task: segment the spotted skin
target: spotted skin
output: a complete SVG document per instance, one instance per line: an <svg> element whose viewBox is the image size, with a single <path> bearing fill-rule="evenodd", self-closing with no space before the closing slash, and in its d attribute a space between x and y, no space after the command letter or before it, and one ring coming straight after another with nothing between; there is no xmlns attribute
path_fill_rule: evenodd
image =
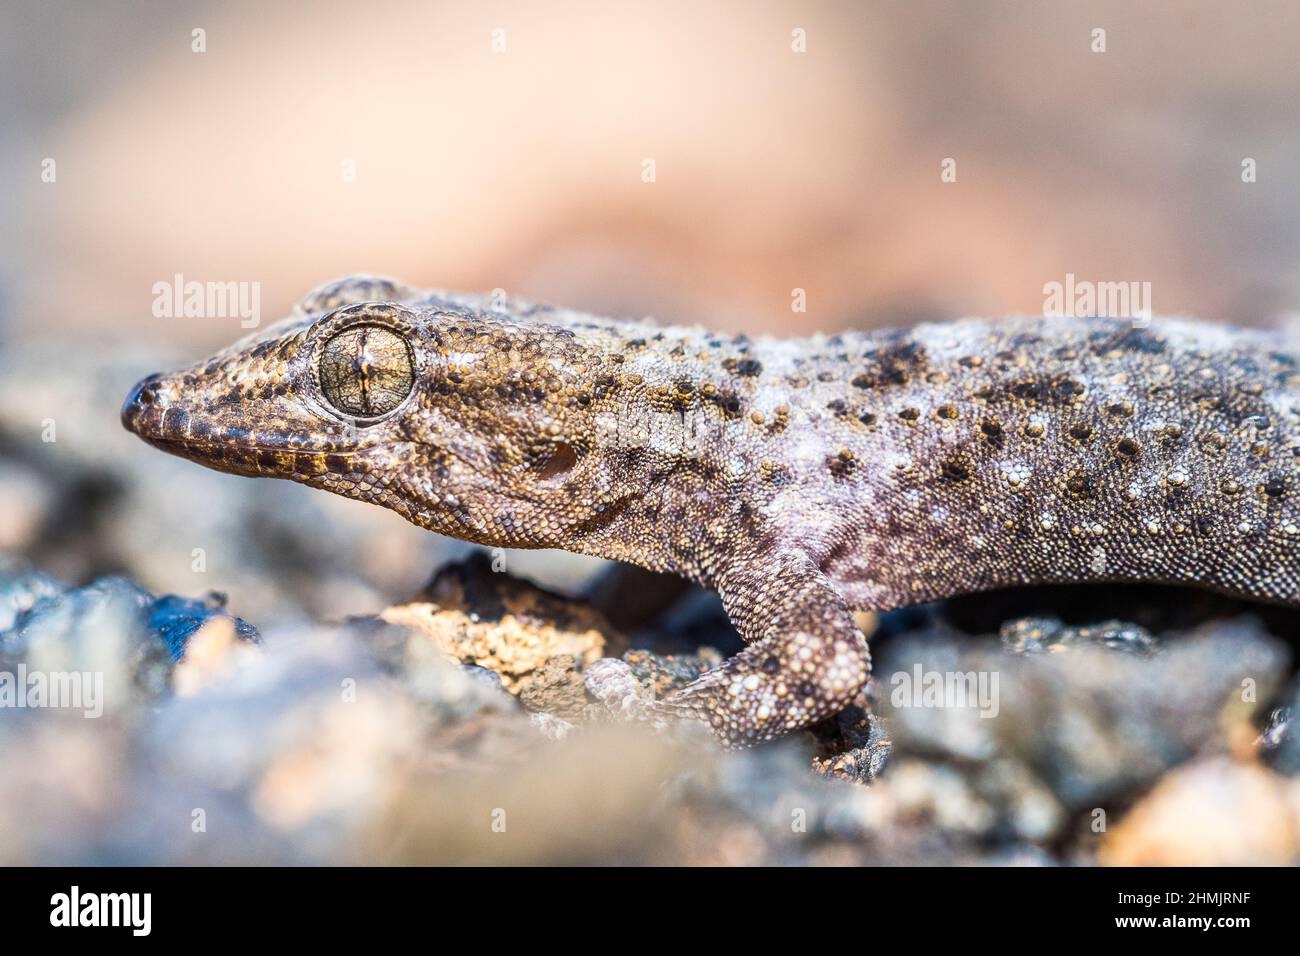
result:
<svg viewBox="0 0 1300 956"><path fill-rule="evenodd" d="M1300 604L1300 379L1295 360L1264 335L1168 318L1143 329L1117 321L1024 318L925 325L902 331L760 341L639 320L613 320L529 303L414 289L383 278L354 276L309 293L288 320L192 368L140 382L123 409L125 426L161 448L226 472L286 478L387 507L426 529L492 546L565 549L676 573L717 590L748 647L656 707L657 712L706 720L727 744L746 745L810 725L841 710L867 680L870 654L850 612L888 608L997 587L1067 581L1144 581L1192 584L1267 601Z"/></svg>

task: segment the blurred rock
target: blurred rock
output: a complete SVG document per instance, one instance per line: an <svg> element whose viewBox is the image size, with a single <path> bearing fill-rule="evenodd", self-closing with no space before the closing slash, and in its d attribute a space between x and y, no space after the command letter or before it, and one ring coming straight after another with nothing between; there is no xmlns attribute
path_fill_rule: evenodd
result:
<svg viewBox="0 0 1300 956"><path fill-rule="evenodd" d="M0 557L0 632L9 629L17 618L32 607L40 599L61 593L65 588L47 575L26 568L22 563Z"/></svg>
<svg viewBox="0 0 1300 956"><path fill-rule="evenodd" d="M192 636L217 616L230 624L228 631L232 639L255 642L259 640L256 629L242 619L230 617L224 614L226 596L211 591L201 600L187 599L172 595L166 595L154 601L148 609L148 626L164 639L173 660L180 660Z"/></svg>
<svg viewBox="0 0 1300 956"><path fill-rule="evenodd" d="M1056 619L1025 618L1009 622L1002 627L1000 637L1003 649L1013 653L1048 653L1064 651L1083 646L1093 646L1140 655L1150 655L1158 649L1157 641L1142 627L1117 621L1108 621L1095 626L1069 627Z"/></svg>
<svg viewBox="0 0 1300 956"><path fill-rule="evenodd" d="M1122 866L1251 866L1294 865L1300 862L1300 802L1294 784L1255 762L1238 762L1221 756L1196 761L1169 774L1107 833L1098 855L1102 864Z"/></svg>
<svg viewBox="0 0 1300 956"><path fill-rule="evenodd" d="M679 811L661 796L662 783L698 763L701 758L644 729L625 725L533 746L507 766L493 769L471 768L464 774L449 775L428 767L389 777L395 786L355 850L357 861L392 864L517 865L548 864L555 865L608 864L680 861L679 847L672 838Z"/></svg>
<svg viewBox="0 0 1300 956"><path fill-rule="evenodd" d="M1065 808L1084 809L1142 790L1166 770L1199 754L1232 751L1243 737L1253 739L1256 711L1284 682L1289 657L1284 646L1265 632L1253 617L1209 624L1193 633L1164 641L1161 653L1129 653L1134 644L1148 645L1136 629L1104 625L1085 637L1055 634L1041 643L1056 653L1021 653L1024 633L1044 631L1040 621L1011 624L1015 654L938 631L904 637L891 644L876 673L893 730L897 756L917 754L973 767L994 759L1011 759L1044 785ZM920 696L938 681L934 699ZM1119 642L1104 636L1127 633Z"/></svg>
<svg viewBox="0 0 1300 956"><path fill-rule="evenodd" d="M256 632L244 622L221 615L212 615L198 623L182 637L179 649L168 645L176 661L172 681L174 692L181 697L192 696L215 683L230 676L249 654L254 652Z"/></svg>
<svg viewBox="0 0 1300 956"><path fill-rule="evenodd" d="M156 597L129 579L114 576L71 589L15 561L0 562L0 610L13 619L0 634L0 669L75 668L103 674L105 706L98 720L69 708L24 708L0 722L0 864L639 863L689 865L921 865L1293 861L1300 787L1286 775L1291 727L1282 709L1263 727L1258 701L1272 700L1286 673L1286 650L1252 618L1210 622L1191 634L1155 633L1118 620L1077 626L1038 616L1001 622L1001 641L957 632L941 610L889 619L876 676L848 709L813 730L748 751L726 752L694 724L662 726L646 706L689 683L723 657L711 647L679 652L683 630L722 638L711 602L701 600L640 628L635 648L582 602L560 597L473 561L445 568L416 602L333 626L286 621L260 629L228 614L220 597ZM998 675L985 709L895 699L904 682L932 672ZM1098 815L1119 819L1108 831L1088 826Z"/></svg>
<svg viewBox="0 0 1300 956"><path fill-rule="evenodd" d="M1287 704L1272 711L1258 739L1257 744L1262 757L1274 769L1283 774L1300 775L1300 723L1296 720L1300 712L1300 685L1295 685L1290 693Z"/></svg>
<svg viewBox="0 0 1300 956"><path fill-rule="evenodd" d="M126 578L109 577L82 588L70 589L40 599L16 618L12 627L0 634L0 653L5 659L23 663L32 673L92 674L101 684L103 706L110 713L137 703L132 684L151 698L161 693L168 682L172 661L165 639L148 627L148 613L154 597Z"/></svg>
<svg viewBox="0 0 1300 956"><path fill-rule="evenodd" d="M602 712L616 719L631 722L648 719L652 716L651 704L655 699L653 688L637 680L630 667L625 661L613 658L605 658L591 664L584 676L584 687L594 700L603 708Z"/></svg>
<svg viewBox="0 0 1300 956"><path fill-rule="evenodd" d="M9 608L20 609L9 627L0 631L0 661L21 662L35 673L91 673L103 682L105 704L111 708L131 701L131 683L153 698L166 692L173 667L184 652L186 641L208 622L219 621L230 623L232 640L257 641L257 633L248 623L224 613L224 601L214 595L198 601L167 595L156 598L128 579L109 576L83 588L63 589L45 577L28 573L0 579Z"/></svg>
<svg viewBox="0 0 1300 956"><path fill-rule="evenodd" d="M41 529L54 505L54 497L49 487L32 471L17 464L0 459L0 514L5 518L0 524L0 552L21 552L33 548L38 540Z"/></svg>

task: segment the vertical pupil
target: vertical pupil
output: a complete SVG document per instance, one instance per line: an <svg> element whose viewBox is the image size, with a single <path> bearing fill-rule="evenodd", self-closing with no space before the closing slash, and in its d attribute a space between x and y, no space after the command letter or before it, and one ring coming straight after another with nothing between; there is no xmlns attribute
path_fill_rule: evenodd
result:
<svg viewBox="0 0 1300 956"><path fill-rule="evenodd" d="M411 392L414 382L413 358L408 343L401 337L386 329L377 327L348 328L334 336L324 347L319 369L324 395L334 407L348 414L370 417L384 414L393 409Z"/></svg>
<svg viewBox="0 0 1300 956"><path fill-rule="evenodd" d="M352 369L356 379L360 395L360 403L367 413L373 412L373 408L370 395L371 386L373 357L367 347L368 330L362 330L357 343L358 348L352 364Z"/></svg>

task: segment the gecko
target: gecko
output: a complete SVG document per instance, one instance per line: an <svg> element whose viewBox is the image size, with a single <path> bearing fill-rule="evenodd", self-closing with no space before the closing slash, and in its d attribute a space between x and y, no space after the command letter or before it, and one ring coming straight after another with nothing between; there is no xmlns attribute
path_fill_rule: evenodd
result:
<svg viewBox="0 0 1300 956"><path fill-rule="evenodd" d="M869 681L871 653L852 612L887 609L995 588L1058 582L1154 582L1191 585L1267 602L1300 605L1300 368L1272 335L1179 318L1155 319L1146 327L1124 320L1027 317L961 320L800 338L749 337L637 319L611 319L509 297L417 289L384 277L354 275L306 294L288 318L183 371L148 376L131 391L121 412L125 427L156 447L225 472L288 479L391 509L423 529L498 548L558 548L676 574L716 591L745 643L744 650L652 706L660 718L703 720L728 747L747 746L814 725L842 710Z"/></svg>

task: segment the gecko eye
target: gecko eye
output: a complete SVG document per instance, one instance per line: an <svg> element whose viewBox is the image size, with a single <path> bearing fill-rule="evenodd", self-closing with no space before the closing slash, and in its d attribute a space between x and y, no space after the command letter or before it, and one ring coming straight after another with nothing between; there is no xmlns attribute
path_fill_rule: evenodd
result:
<svg viewBox="0 0 1300 956"><path fill-rule="evenodd" d="M352 416L367 418L383 415L397 407L410 394L414 379L414 365L410 347L404 338L386 328L369 325L360 325L341 331L324 344L319 365L319 378L326 400L339 411Z"/></svg>

